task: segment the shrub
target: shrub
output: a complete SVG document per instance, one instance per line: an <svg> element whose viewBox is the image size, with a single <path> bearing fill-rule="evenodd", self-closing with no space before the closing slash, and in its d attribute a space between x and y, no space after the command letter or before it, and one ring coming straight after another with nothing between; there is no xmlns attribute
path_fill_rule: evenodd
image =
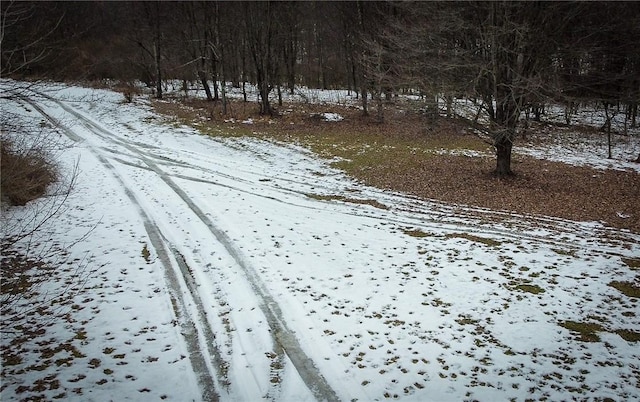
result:
<svg viewBox="0 0 640 402"><path fill-rule="evenodd" d="M56 168L43 151L37 148L18 149L10 139L6 138L2 138L1 144L0 169L1 173L0 180L0 192L2 195L2 203L12 205L23 205L45 194L47 187L56 180L57 176Z"/></svg>
<svg viewBox="0 0 640 402"><path fill-rule="evenodd" d="M28 324L30 329L37 330L44 327L46 320L32 320L35 312L43 318L50 318L59 313L57 309L81 291L87 278L91 273L85 260L71 254L70 250L75 243L59 244L53 237L55 221L62 211L75 183L78 172L77 163L69 172L58 167L60 156L66 146L56 126L43 118L4 111L0 118L0 192L1 196L0 233L0 333L19 332ZM2 344L0 352L4 355L6 345ZM56 283L66 283L61 287L57 287ZM25 208L13 207L28 204ZM82 236L76 242L84 240ZM72 268L59 269L68 266Z"/></svg>
<svg viewBox="0 0 640 402"><path fill-rule="evenodd" d="M142 91L134 83L128 82L121 82L113 88L117 91L121 92L123 95L127 104L133 102L134 98L142 94Z"/></svg>

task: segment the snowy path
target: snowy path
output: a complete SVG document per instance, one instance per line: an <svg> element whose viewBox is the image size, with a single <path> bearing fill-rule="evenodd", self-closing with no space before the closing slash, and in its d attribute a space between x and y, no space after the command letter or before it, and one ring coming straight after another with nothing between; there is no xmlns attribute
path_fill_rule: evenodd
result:
<svg viewBox="0 0 640 402"><path fill-rule="evenodd" d="M81 174L78 193L56 233L73 237L73 227L101 212L100 224L84 247L94 253L93 261L106 265L101 276L105 289L123 281L140 293L154 289L146 301L127 291L97 308L92 301L85 303L94 313L85 326L91 341L84 345L84 354L106 355L105 340L99 333L108 330L110 342L132 346L125 358L139 385L131 389L126 379L108 378L91 370L74 384L85 391L76 400L135 399L140 391L171 400L382 400L390 398L413 400L487 400L589 397L638 399L639 352L636 343L624 340L615 331L640 329L639 303L608 285L613 281L638 282L638 273L629 263L640 255L640 236L590 223L580 223L545 217L529 217L418 200L359 185L299 148L250 139L214 139L195 134L190 128L169 126L144 107L120 104L117 93L62 87L44 94L22 97L21 108L59 127L73 143L71 153L80 157ZM136 363L136 352L150 355L148 341L128 338L129 326L116 336L130 311L143 329L152 327L172 348L176 364L153 360L154 370L145 375L151 364ZM581 342L559 322L595 320L601 323L600 342Z"/></svg>
<svg viewBox="0 0 640 402"><path fill-rule="evenodd" d="M231 365L231 361L244 360L241 364L253 371L252 362L256 358L243 345L265 344L276 362L268 371L237 374L238 378L243 378L242 389L235 389L243 400L261 399L265 381L280 374L273 372L273 366L282 371L282 365L293 362L293 366L310 391L320 400L339 400L337 396L302 349L294 334L287 328L278 304L270 294L251 264L225 232L216 226L212 221L189 197L157 163L191 169L198 168L183 162L178 163L165 157L158 157L134 142L121 139L67 104L43 94L35 94L50 101L49 109L53 104L71 115L77 124L84 128L81 134L50 115L38 103L22 98L56 126L62 128L71 140L91 144L86 147L94 154L107 171L118 180L145 223L145 229L155 252L164 266L168 283L175 298L172 304L178 306L176 313L179 317L187 308L186 297L193 303L190 315L182 318L185 333L193 328L198 334L190 334L187 339L193 366L198 376L205 400L219 399L215 389L226 388L229 381L225 372ZM253 319L267 324L257 336L241 319L233 319L235 310L230 310L230 319L239 333L248 332L233 350L240 356L223 360L207 317L206 304L202 300L195 279L203 273L197 272L198 264L189 265L184 256L191 254L186 246L180 247L167 238L174 236L180 236L179 232L188 233L193 224L184 222L199 221L195 225L203 224L210 231L198 243L218 243L226 253L225 258L230 259L246 279L245 289L252 291L257 300L262 315L255 313ZM146 170L166 185L164 190L154 186L154 191L159 191L181 201L172 203L163 214L156 213L163 205L152 205L155 200L146 198L138 189L144 186L134 178L118 171L109 159L120 161L130 159L136 161L122 163ZM164 227L164 234L155 222L171 220L171 227ZM207 347L203 349L198 346L198 337ZM195 239L191 236L181 240L191 242ZM250 378L256 379L254 385L247 383ZM178 214L182 219L171 219ZM216 252L207 249L211 256ZM179 279L176 272L183 276Z"/></svg>

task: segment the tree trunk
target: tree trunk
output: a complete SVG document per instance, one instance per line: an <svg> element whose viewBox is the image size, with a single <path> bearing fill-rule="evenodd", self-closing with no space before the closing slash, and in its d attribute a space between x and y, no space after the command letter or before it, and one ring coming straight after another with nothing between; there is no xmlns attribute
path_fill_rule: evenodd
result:
<svg viewBox="0 0 640 402"><path fill-rule="evenodd" d="M207 79L206 74L204 70L199 70L198 73L199 78L204 88L208 102L213 100L210 87L209 86Z"/></svg>
<svg viewBox="0 0 640 402"><path fill-rule="evenodd" d="M494 119L492 119L495 126L493 136L497 159L495 174L499 177L504 177L513 175L511 168L511 158L513 142L516 136L516 131L522 106L522 97L514 96L513 91L507 91L502 88L495 92L495 96L496 102Z"/></svg>
<svg viewBox="0 0 640 402"><path fill-rule="evenodd" d="M243 37L242 44L241 62L242 78L242 88L243 100L246 104L247 100L247 94L246 89L247 75L246 71L247 67L246 62L246 41Z"/></svg>
<svg viewBox="0 0 640 402"><path fill-rule="evenodd" d="M377 109L376 120L379 124L384 122L384 110L382 98L382 90L383 89L379 88L376 91L376 97Z"/></svg>
<svg viewBox="0 0 640 402"><path fill-rule="evenodd" d="M186 79L183 79L182 82L182 89L184 93L184 98L187 99L188 97L188 91L189 87Z"/></svg>
<svg viewBox="0 0 640 402"><path fill-rule="evenodd" d="M326 67L324 51L324 47L321 37L317 40L319 41L318 45L319 49L319 55L320 71L321 75L320 80L321 88L325 90L329 89L328 88Z"/></svg>
<svg viewBox="0 0 640 402"><path fill-rule="evenodd" d="M357 71L355 62L352 56L351 61L351 73L353 85L354 92L356 93L356 100L358 96L358 92L357 90L358 86L357 77Z"/></svg>
<svg viewBox="0 0 640 402"><path fill-rule="evenodd" d="M221 40L220 27L221 25L219 3L216 2L215 6L216 16L216 37L217 47L220 54L220 61L221 59L220 67L221 87L222 107L222 111L223 115L227 116L227 108L226 85L226 75L225 62L227 61L225 57L225 45L224 47Z"/></svg>
<svg viewBox="0 0 640 402"><path fill-rule="evenodd" d="M609 104L608 102L604 102L605 118L605 123L602 129L606 130L607 136L608 158L608 159L612 159L612 140L611 125L611 121L612 117L609 112Z"/></svg>
<svg viewBox="0 0 640 402"><path fill-rule="evenodd" d="M453 106L454 100L454 95L452 94L445 94L444 99L445 97L446 107L446 114L447 118L453 118L454 116L454 110Z"/></svg>
<svg viewBox="0 0 640 402"><path fill-rule="evenodd" d="M427 94L425 97L425 116L427 120L430 125L434 125L437 121L439 116L438 103L438 99L437 95Z"/></svg>
<svg viewBox="0 0 640 402"><path fill-rule="evenodd" d="M157 99L162 99L163 93L162 86L161 65L160 46L159 41L159 37L154 44L154 50L156 74L156 89L157 93L156 95Z"/></svg>
<svg viewBox="0 0 640 402"><path fill-rule="evenodd" d="M295 94L295 70L297 59L297 33L294 32L292 28L288 32L288 36L287 43L285 43L283 49L284 63L286 71L285 72L287 79L287 88L290 94L293 95Z"/></svg>
<svg viewBox="0 0 640 402"><path fill-rule="evenodd" d="M269 93L270 91L269 84L260 77L258 83L260 98L260 115L272 115L273 113L269 100ZM260 72L258 75L261 76Z"/></svg>
<svg viewBox="0 0 640 402"><path fill-rule="evenodd" d="M496 167L495 174L499 177L505 177L513 175L511 168L511 163L512 141L506 136L504 136L495 141L496 155Z"/></svg>
<svg viewBox="0 0 640 402"><path fill-rule="evenodd" d="M283 102L281 86L278 82L277 87L278 105L280 107L284 106L283 105Z"/></svg>
<svg viewBox="0 0 640 402"><path fill-rule="evenodd" d="M541 105L537 104L536 103L533 107L534 119L535 121L540 122L541 120L541 116L543 108Z"/></svg>
<svg viewBox="0 0 640 402"><path fill-rule="evenodd" d="M571 122L571 118L573 106L573 102L571 101L569 101L565 106L564 112L565 122L567 126L569 126Z"/></svg>
<svg viewBox="0 0 640 402"><path fill-rule="evenodd" d="M213 55L212 66L213 83L214 89L214 94L213 99L217 101L218 100L219 100L218 73L217 62L215 58L215 55Z"/></svg>
<svg viewBox="0 0 640 402"><path fill-rule="evenodd" d="M157 93L156 96L158 99L162 99L163 93L162 85L161 64L161 46L160 42L161 38L160 27L160 7L159 2L155 2L155 14L151 17L154 31L153 56L154 56L156 79L156 89Z"/></svg>
<svg viewBox="0 0 640 402"><path fill-rule="evenodd" d="M368 97L366 85L364 83L364 78L362 81L363 83L361 89L362 104L363 112L364 115L367 116L369 115L368 108Z"/></svg>

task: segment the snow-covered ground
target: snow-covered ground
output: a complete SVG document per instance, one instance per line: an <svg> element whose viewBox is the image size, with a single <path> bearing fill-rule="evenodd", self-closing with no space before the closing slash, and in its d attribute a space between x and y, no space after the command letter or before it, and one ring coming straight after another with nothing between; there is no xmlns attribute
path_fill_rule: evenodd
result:
<svg viewBox="0 0 640 402"><path fill-rule="evenodd" d="M2 346L14 357L3 361L2 400L21 400L43 395L45 400L212 400L233 401L376 400L397 399L421 401L579 399L639 400L640 347L618 334L640 332L640 303L609 285L614 282L639 284L640 235L608 228L594 222L575 222L546 217L532 217L419 200L360 185L300 147L248 138L214 138L202 136L191 128L166 124L141 97L135 104L122 104L122 95L108 91L49 84L24 91L19 99L1 99L3 112L13 112L46 128L67 145L59 160L69 170L78 165L77 183L59 216L42 229L48 235L39 244L67 244L69 265L82 265L83 287L70 274L74 269L59 270L41 291L51 296L65 291L74 298L54 313L46 307L30 314L19 327L3 328ZM586 342L567 328L572 323L599 323L598 341ZM10 219L26 219L39 203L12 211ZM586 148L582 159L594 159Z"/></svg>

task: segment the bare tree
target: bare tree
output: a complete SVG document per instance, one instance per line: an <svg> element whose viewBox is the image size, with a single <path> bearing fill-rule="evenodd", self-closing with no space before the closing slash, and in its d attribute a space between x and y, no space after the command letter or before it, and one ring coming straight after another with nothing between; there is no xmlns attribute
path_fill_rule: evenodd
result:
<svg viewBox="0 0 640 402"><path fill-rule="evenodd" d="M210 34L212 23L208 4L204 2L185 2L180 4L187 23L182 32L182 41L185 45L186 50L189 60L180 66L196 70L196 74L205 92L208 101L214 100L209 84L207 71L208 67L207 61L210 57L209 42Z"/></svg>
<svg viewBox="0 0 640 402"><path fill-rule="evenodd" d="M0 75L4 77L16 75L35 75L42 72L45 63L54 52L59 43L53 35L60 26L64 18L64 10L58 8L54 5L46 4L41 6L31 3L12 1L2 1L0 5L1 10L0 35L1 58L0 63Z"/></svg>
<svg viewBox="0 0 640 402"><path fill-rule="evenodd" d="M245 32L249 51L253 60L260 100L260 114L267 115L273 115L274 111L269 100L269 94L276 84L279 58L276 49L276 44L278 40L277 8L281 5L275 2L267 1L265 2L248 2L244 3L245 11Z"/></svg>
<svg viewBox="0 0 640 402"><path fill-rule="evenodd" d="M284 35L284 40L282 48L283 52L283 60L285 68L286 81L290 94L294 94L296 82L296 73L299 50L300 23L299 22L299 4L296 2L291 2L289 7L285 8L284 18L280 21L283 25Z"/></svg>
<svg viewBox="0 0 640 402"><path fill-rule="evenodd" d="M165 5L161 1L130 3L124 3L125 8L123 12L129 13L123 16L124 21L128 23L123 29L128 38L141 52L141 57L136 61L143 71L142 77L142 81L148 85L154 87L156 98L161 99L163 96L163 73L164 69L163 62L165 49L163 47L166 42L166 36L163 29L163 25L165 14L164 9ZM141 25L139 21L145 22Z"/></svg>
<svg viewBox="0 0 640 402"><path fill-rule="evenodd" d="M511 162L512 147L518 132L518 125L528 100L544 95L546 90L544 78L551 67L552 61L562 29L572 18L559 18L559 6L553 3L501 2L480 2L476 3L411 3L399 17L389 33L401 64L397 70L403 72L399 76L403 85L417 85L433 103L426 108L438 110L436 97L441 94L463 93L481 100L479 106L489 119L488 133L496 152L496 175L503 177L512 175Z"/></svg>

